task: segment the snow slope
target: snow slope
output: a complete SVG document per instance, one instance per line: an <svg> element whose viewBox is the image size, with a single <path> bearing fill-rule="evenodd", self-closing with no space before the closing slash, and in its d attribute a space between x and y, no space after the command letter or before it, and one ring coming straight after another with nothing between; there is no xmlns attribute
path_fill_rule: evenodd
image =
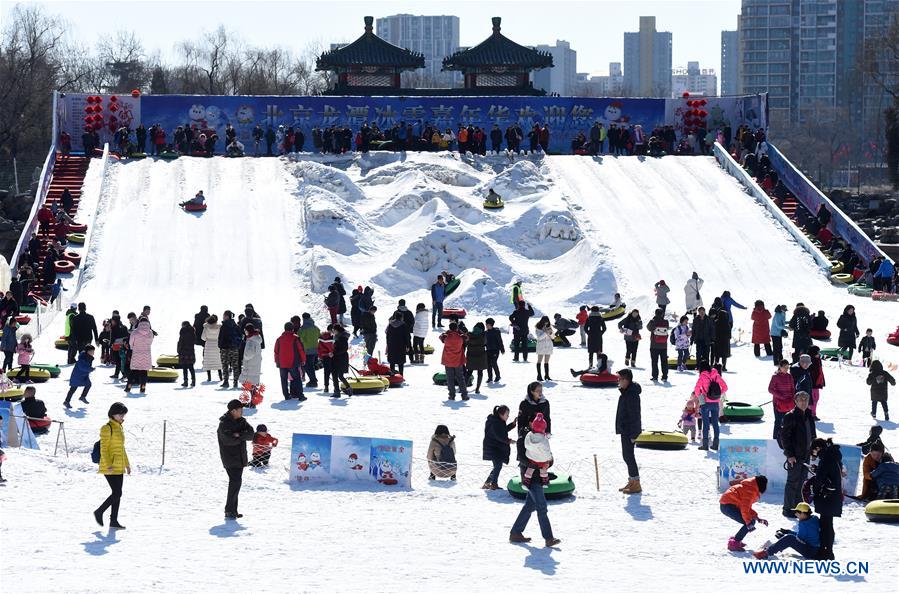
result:
<svg viewBox="0 0 899 594"><path fill-rule="evenodd" d="M546 390L552 406L556 467L574 474L577 498L549 506L553 527L563 544L555 550L541 548L535 517L528 528L531 546L509 545L506 535L521 505L502 492L480 491L490 467L480 459L484 419L498 403L515 408L536 370L502 357L503 383L486 386L468 402L446 400L446 389L431 385L440 350L423 366L406 368L407 386L381 394L334 401L315 389L304 404L281 402L270 345L264 354L265 402L248 417L282 440L269 469L245 471L239 523L222 520L226 478L219 461L214 428L234 392L205 382L186 390L175 384L150 384L147 396L125 396L102 366L95 371L89 405L63 410L65 377L37 387L54 418L65 420L70 456L51 457L56 434L40 437L42 452L7 450L0 541L7 555L1 580L25 591L216 592L240 587L268 591L481 591L532 586L566 591L779 590L799 588L825 592L893 590L899 574L893 548L896 526L868 524L860 505L849 502L836 523L838 559L870 562L870 575L829 577L812 575L745 576L741 557L723 550L736 525L718 512L714 453L637 451L645 494L628 498L615 491L627 480L614 427L616 392L581 388L566 372L587 364L583 349L556 349ZM896 306L853 298L829 284L784 232L710 160L666 158L660 160L555 158L511 162L505 157L464 159L441 153L241 160L183 158L115 164L103 194L92 177L83 204L98 201L80 296L99 320L115 307L124 313L153 305L154 356L175 350L178 326L204 303L217 313L252 302L262 314L270 344L288 317L308 310L322 325L321 289L339 272L349 285L375 285L381 328L398 297L427 302L429 280L441 269L461 270L463 283L453 300L475 311L468 324L493 314L504 328L511 280L522 278L526 294L542 311L574 315L578 303L602 302L618 289L629 303L648 310L653 282L662 277L672 285L672 308L683 311L681 286L695 268L706 280L705 300L727 288L747 306L758 297L770 306L802 300L835 319L846 303L856 303L861 327L874 326L884 359L899 359L881 337L896 324ZM286 479L292 432L374 436L414 440L413 488L409 491L363 490L344 484L305 491L293 490ZM117 533L96 527L90 514L109 491L88 457L110 402L127 403L126 445L135 472L125 480L121 520L129 529ZM871 423L863 369L828 363L818 431L848 444L863 440ZM696 375L672 372L668 386L649 382L647 351L641 346L635 378L641 383L644 428L673 429ZM769 360L756 360L747 344L737 341L726 378L734 398L762 404L772 367ZM428 483L424 453L435 425L443 423L457 436L459 481ZM773 523L749 535L746 542L755 548L784 525L777 496L767 496L757 509ZM770 406L764 423L723 426L723 436L769 437L771 430ZM65 355L51 346L63 325L38 340L36 361L64 363ZM174 204L203 188L211 206L202 216L184 213ZM479 205L489 186L508 199L505 210L487 213ZM610 357L621 361L624 345L612 331L606 338ZM897 425L883 421L886 445L896 444ZM750 328L748 312L735 311L735 328ZM353 363L361 363L359 341L355 341ZM595 489L594 454L598 465L600 490ZM165 465L161 457L164 420L166 439ZM515 474L506 466L501 483Z"/></svg>

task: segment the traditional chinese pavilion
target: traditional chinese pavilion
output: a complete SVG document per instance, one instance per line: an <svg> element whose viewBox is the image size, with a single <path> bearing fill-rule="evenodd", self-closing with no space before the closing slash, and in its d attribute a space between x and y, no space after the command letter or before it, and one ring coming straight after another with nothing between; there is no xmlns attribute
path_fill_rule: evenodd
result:
<svg viewBox="0 0 899 594"><path fill-rule="evenodd" d="M492 17L493 31L490 37L474 47L456 52L443 60L443 71L461 71L464 75L464 85L470 94L472 90L479 90L485 94L545 95L545 91L541 89L534 89L530 79L530 71L553 67L553 60L551 54L520 45L501 34L501 17Z"/></svg>
<svg viewBox="0 0 899 594"><path fill-rule="evenodd" d="M364 16L365 30L363 35L348 45L324 53L316 60L316 71L333 71L337 77L335 85L330 92L335 94L393 95L400 89L400 76L401 72L425 67L425 62L423 54L396 46L380 38L373 33L373 16Z"/></svg>

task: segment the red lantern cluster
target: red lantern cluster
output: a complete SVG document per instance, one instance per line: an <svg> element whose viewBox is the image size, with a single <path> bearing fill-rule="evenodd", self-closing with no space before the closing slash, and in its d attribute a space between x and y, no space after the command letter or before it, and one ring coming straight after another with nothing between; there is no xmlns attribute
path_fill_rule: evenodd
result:
<svg viewBox="0 0 899 594"><path fill-rule="evenodd" d="M689 93L684 91L683 96L686 101L686 106L689 108L683 112L683 124L686 131L691 131L697 129L706 127L706 119L709 114L704 108L708 103L706 99L689 99Z"/></svg>
<svg viewBox="0 0 899 594"><path fill-rule="evenodd" d="M91 130L96 131L102 128L104 118L102 114L103 110L102 104L103 100L102 96L96 95L86 97L87 105L84 110L87 115L84 117L85 130Z"/></svg>

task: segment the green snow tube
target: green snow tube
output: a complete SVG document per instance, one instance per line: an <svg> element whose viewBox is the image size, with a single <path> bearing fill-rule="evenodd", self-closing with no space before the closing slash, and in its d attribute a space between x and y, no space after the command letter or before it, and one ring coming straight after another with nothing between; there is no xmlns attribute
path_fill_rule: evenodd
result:
<svg viewBox="0 0 899 594"><path fill-rule="evenodd" d="M181 156L180 153L173 151L162 151L157 155L161 158L167 160L171 160L176 159Z"/></svg>
<svg viewBox="0 0 899 594"><path fill-rule="evenodd" d="M867 297L871 297L873 292L873 288L868 286L862 282L858 284L854 284L849 286L846 290L851 294L857 296Z"/></svg>
<svg viewBox="0 0 899 594"><path fill-rule="evenodd" d="M37 310L35 305L23 305L18 309L20 309L20 313L33 313Z"/></svg>
<svg viewBox="0 0 899 594"><path fill-rule="evenodd" d="M447 380L445 372L438 372L433 375L433 381L435 385L443 386L447 386ZM471 386L473 382L473 376L470 372L467 377L467 386Z"/></svg>
<svg viewBox="0 0 899 594"><path fill-rule="evenodd" d="M544 494L547 499L562 499L570 497L573 493L575 489L575 485L571 476L567 474L560 474L556 475L550 471L550 482L548 486L544 487ZM508 480L507 488L510 494L517 499L525 499L527 495L527 491L522 484L520 474ZM536 470L533 480L539 482L539 474Z"/></svg>
<svg viewBox="0 0 899 594"><path fill-rule="evenodd" d="M458 277L454 277L450 282L446 284L444 291L445 291L445 297L450 295L460 286L460 281Z"/></svg>
<svg viewBox="0 0 899 594"><path fill-rule="evenodd" d="M836 360L841 356L845 359L849 359L850 354L848 349L841 349L836 347L830 348L820 349L820 355L822 359L827 360Z"/></svg>
<svg viewBox="0 0 899 594"><path fill-rule="evenodd" d="M51 378L56 378L60 375L61 371L59 367L54 365L46 364L31 364L31 369L41 369L47 371L50 375Z"/></svg>
<svg viewBox="0 0 899 594"><path fill-rule="evenodd" d="M724 407L720 416L720 420L724 422L753 422L761 420L764 413L761 407L739 402L727 402Z"/></svg>

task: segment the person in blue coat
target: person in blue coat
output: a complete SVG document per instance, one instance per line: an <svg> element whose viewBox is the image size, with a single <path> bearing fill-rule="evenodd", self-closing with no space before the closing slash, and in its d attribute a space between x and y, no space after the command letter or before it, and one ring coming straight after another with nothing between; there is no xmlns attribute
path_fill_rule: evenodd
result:
<svg viewBox="0 0 899 594"><path fill-rule="evenodd" d="M877 270L874 275L874 290L889 291L891 280L894 274L894 263L888 259L883 258Z"/></svg>
<svg viewBox="0 0 899 594"><path fill-rule="evenodd" d="M89 345L80 354L70 376L70 387L63 405L67 408L71 408L70 401L78 387L84 387L79 400L85 404L89 404L86 397L91 387L90 373L94 371L93 363L95 350L93 345Z"/></svg>
<svg viewBox="0 0 899 594"><path fill-rule="evenodd" d="M812 559L817 556L820 545L820 526L819 519L813 515L809 504L801 501L793 509L798 522L796 531L780 529L776 532L778 539L775 543L754 553L755 558L763 559L791 547L798 552L805 558Z"/></svg>
<svg viewBox="0 0 899 594"><path fill-rule="evenodd" d="M733 322L732 307L735 307L739 309L747 309L747 308L734 300L731 296L730 291L725 291L722 293L721 300L723 305L727 313L731 328L733 327Z"/></svg>
<svg viewBox="0 0 899 594"><path fill-rule="evenodd" d="M783 358L783 339L787 334L786 305L778 305L775 309L771 322L770 329L770 335L772 343L773 357L775 368Z"/></svg>

